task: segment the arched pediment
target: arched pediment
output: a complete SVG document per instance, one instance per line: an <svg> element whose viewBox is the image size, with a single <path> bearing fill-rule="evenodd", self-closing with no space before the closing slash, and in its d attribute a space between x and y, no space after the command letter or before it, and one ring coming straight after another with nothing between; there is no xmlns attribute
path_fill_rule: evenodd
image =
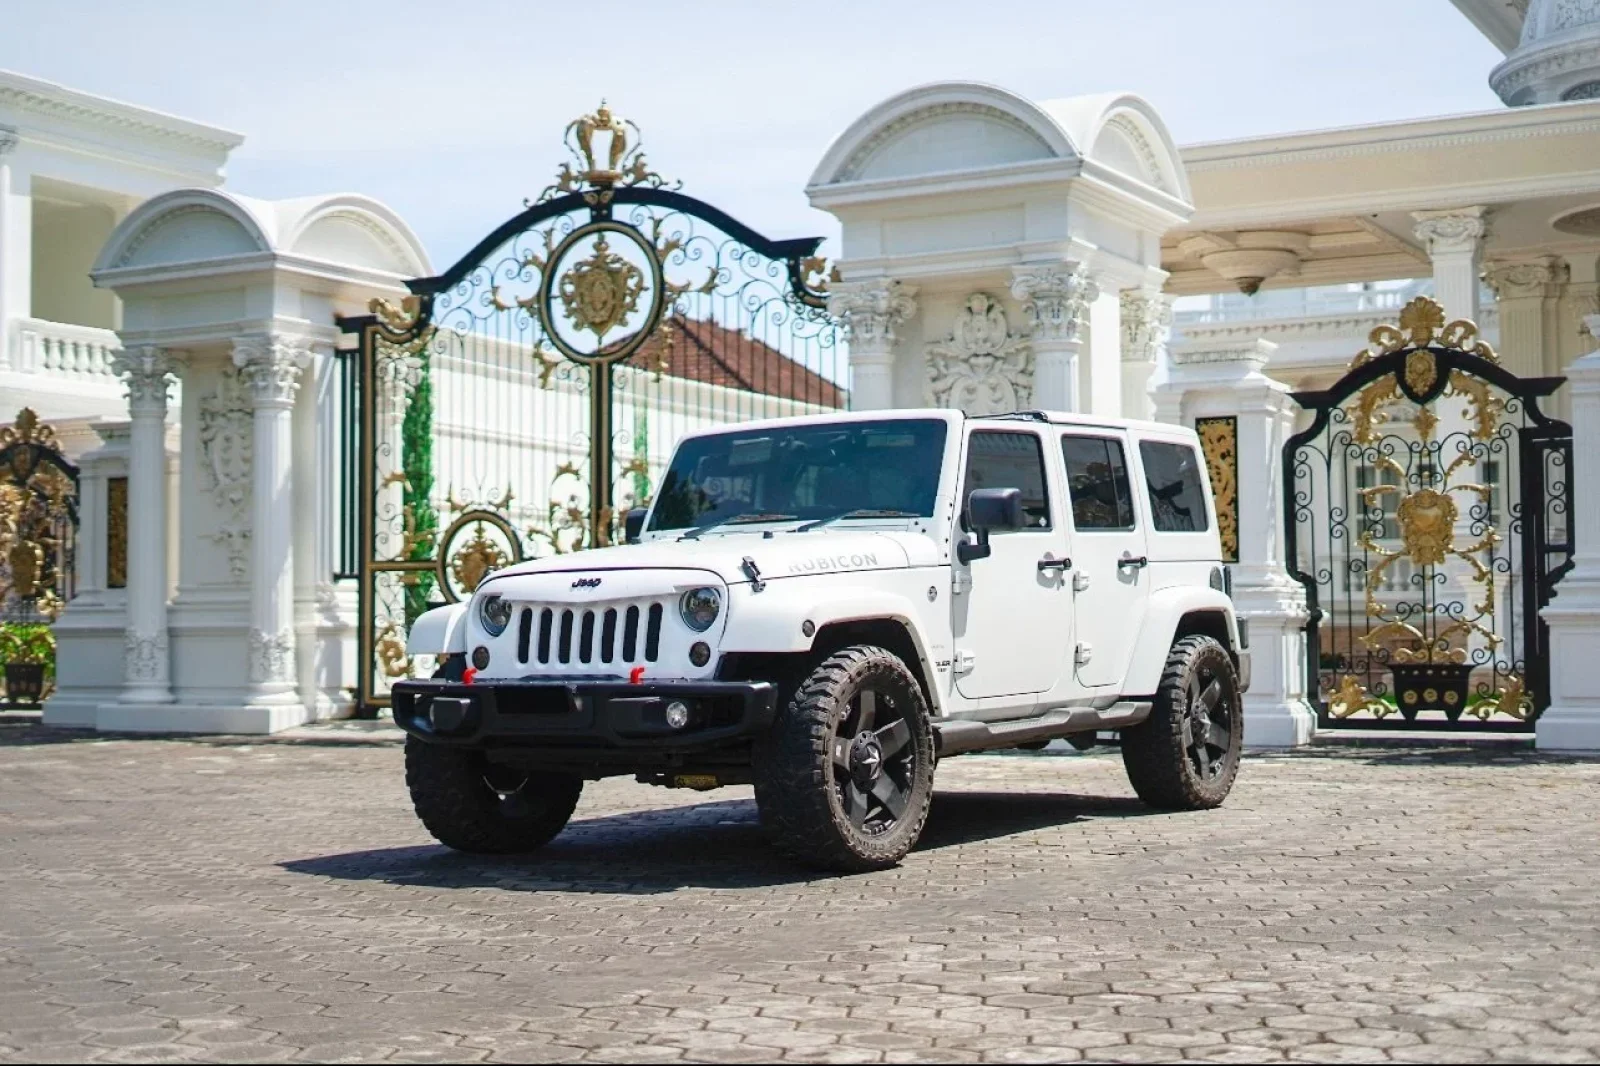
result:
<svg viewBox="0 0 1600 1066"><path fill-rule="evenodd" d="M1026 99L996 87L972 83L943 83L920 87L887 100L862 116L835 141L810 179L813 186L989 169L1052 159L1075 159L1079 154L1072 140L1050 117Z"/></svg>
<svg viewBox="0 0 1600 1066"><path fill-rule="evenodd" d="M1111 93L1044 102L1039 106L1056 118L1078 143L1089 145L1088 158L1113 171L1186 202L1192 199L1181 157L1163 120L1149 103L1135 94Z"/></svg>
<svg viewBox="0 0 1600 1066"><path fill-rule="evenodd" d="M431 275L432 269L422 245L407 225L383 204L365 197L343 195L285 204L280 210L285 214L295 213L294 208L304 208L294 219L285 219L285 250L300 255L412 277Z"/></svg>
<svg viewBox="0 0 1600 1066"><path fill-rule="evenodd" d="M189 189L164 194L145 202L118 225L102 250L94 271L156 266L217 259L271 250L271 242L261 222L243 202L216 190Z"/></svg>

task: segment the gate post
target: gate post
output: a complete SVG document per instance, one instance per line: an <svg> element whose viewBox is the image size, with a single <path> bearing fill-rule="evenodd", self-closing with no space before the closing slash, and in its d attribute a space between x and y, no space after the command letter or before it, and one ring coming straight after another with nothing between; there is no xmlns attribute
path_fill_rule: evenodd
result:
<svg viewBox="0 0 1600 1066"><path fill-rule="evenodd" d="M1307 699L1305 627L1308 616L1304 589L1286 572L1282 527L1285 472L1282 465L1283 447L1293 428L1295 407L1288 387L1261 372L1276 345L1260 339L1253 342L1185 343L1173 345L1165 381L1154 389L1158 419L1192 428L1202 418L1212 425L1232 423L1233 479L1213 473L1212 482L1224 534L1233 522L1237 537L1237 556L1233 563L1233 597L1239 618L1249 621L1252 684L1244 699L1246 743L1254 747L1291 747L1309 743L1315 731L1315 714ZM1208 468L1216 465L1215 444L1207 445Z"/></svg>
<svg viewBox="0 0 1600 1066"><path fill-rule="evenodd" d="M1567 370L1572 411L1572 512L1568 520L1575 547L1573 567L1556 586L1554 598L1540 613L1549 627L1550 703L1536 722L1536 746L1543 750L1572 751L1600 751L1600 685L1596 685L1594 665L1600 658L1600 535L1600 426L1600 350L1575 361ZM1600 315L1589 315L1585 320L1591 334L1600 338Z"/></svg>

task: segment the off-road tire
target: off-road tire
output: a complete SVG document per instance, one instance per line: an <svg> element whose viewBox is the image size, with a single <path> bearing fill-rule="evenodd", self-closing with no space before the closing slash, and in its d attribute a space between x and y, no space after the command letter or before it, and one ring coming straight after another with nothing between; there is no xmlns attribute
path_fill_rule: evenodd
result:
<svg viewBox="0 0 1600 1066"><path fill-rule="evenodd" d="M1168 810L1198 810L1218 807L1229 793L1239 769L1243 737L1242 701L1236 668L1229 653L1213 638L1202 636L1183 637L1172 646L1148 720L1121 732L1121 749L1126 771L1137 794L1149 806ZM1227 729L1224 743L1207 744L1203 757L1195 751L1193 742L1201 712L1213 726ZM1214 706L1206 707L1202 698L1214 683L1220 686ZM1201 697L1201 710L1196 710L1196 699ZM1220 738L1213 730L1207 737Z"/></svg>
<svg viewBox="0 0 1600 1066"><path fill-rule="evenodd" d="M918 681L898 656L880 647L858 644L833 652L818 662L796 686L770 732L756 744L754 774L756 798L762 823L777 847L805 865L829 871L861 872L894 867L920 838L931 802L935 749L928 707ZM903 742L881 764L899 787L904 809L884 826L886 806L880 806L879 830L873 832L871 820L858 827L846 808L852 777L837 761L835 743L847 722L860 722L862 690L872 691L874 704L885 696L885 709L875 722L905 722L885 744ZM877 795L858 789L856 795Z"/></svg>
<svg viewBox="0 0 1600 1066"><path fill-rule="evenodd" d="M530 774L505 798L489 782L496 775L505 775L501 788L517 784L508 778L520 777L520 773L490 764L481 751L432 744L408 735L405 749L406 781L417 816L439 842L455 850L476 854L514 854L534 851L551 841L570 821L582 789L582 780L564 775Z"/></svg>

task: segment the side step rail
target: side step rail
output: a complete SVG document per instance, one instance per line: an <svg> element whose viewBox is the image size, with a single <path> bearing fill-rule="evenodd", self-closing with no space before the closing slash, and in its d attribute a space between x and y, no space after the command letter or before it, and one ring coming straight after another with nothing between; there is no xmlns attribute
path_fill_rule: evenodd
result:
<svg viewBox="0 0 1600 1066"><path fill-rule="evenodd" d="M1151 712L1151 702L1118 702L1102 709L1082 707L1052 711L1040 716L1012 721L986 722L959 720L936 720L933 724L937 752L940 757L979 751L1013 748L1027 744L1063 738L1074 734L1127 727L1143 722Z"/></svg>

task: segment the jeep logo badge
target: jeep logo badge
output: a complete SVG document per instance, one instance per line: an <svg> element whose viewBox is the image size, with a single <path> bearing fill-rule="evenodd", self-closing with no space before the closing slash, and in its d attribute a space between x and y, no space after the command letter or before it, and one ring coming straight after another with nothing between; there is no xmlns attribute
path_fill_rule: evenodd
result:
<svg viewBox="0 0 1600 1066"><path fill-rule="evenodd" d="M583 588L595 588L599 587L601 583L601 579L596 576L591 578L582 578L575 580L570 587L574 589Z"/></svg>

